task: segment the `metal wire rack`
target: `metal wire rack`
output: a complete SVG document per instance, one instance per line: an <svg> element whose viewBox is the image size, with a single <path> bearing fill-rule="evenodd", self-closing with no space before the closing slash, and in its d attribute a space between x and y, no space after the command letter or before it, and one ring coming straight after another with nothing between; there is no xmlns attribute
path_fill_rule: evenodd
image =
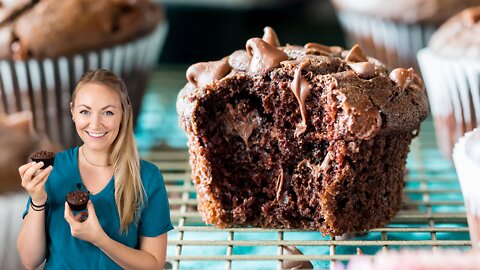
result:
<svg viewBox="0 0 480 270"><path fill-rule="evenodd" d="M346 262L361 248L364 254L374 254L380 250L404 248L423 248L432 249L447 248L470 249L468 230L461 192L454 169L450 162L441 157L436 145L432 121L428 120L423 123L420 137L413 141L407 163L408 172L405 179L404 202L402 209L388 225L382 228L373 229L366 234L337 237L323 236L317 232L252 228L219 229L203 223L196 209L195 189L191 181L187 150L167 150L151 152L143 157L154 162L162 171L165 179L171 207L171 216L175 229L169 234L167 260L174 269L282 269L282 261L311 261L316 268L328 269L334 260ZM283 251L285 246L295 246L301 250L303 254L297 255L287 254Z"/></svg>

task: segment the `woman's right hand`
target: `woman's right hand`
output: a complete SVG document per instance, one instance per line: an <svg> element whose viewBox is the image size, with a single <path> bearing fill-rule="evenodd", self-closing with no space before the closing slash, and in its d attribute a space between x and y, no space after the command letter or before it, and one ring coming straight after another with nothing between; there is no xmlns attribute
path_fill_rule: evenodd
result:
<svg viewBox="0 0 480 270"><path fill-rule="evenodd" d="M43 162L35 163L37 162L32 162L23 165L19 167L19 171L22 181L22 187L25 188L31 198L32 202L37 205L42 205L46 202L47 198L47 194L45 190L45 183L52 170L52 166L47 167L47 168L42 170L40 169L43 165Z"/></svg>

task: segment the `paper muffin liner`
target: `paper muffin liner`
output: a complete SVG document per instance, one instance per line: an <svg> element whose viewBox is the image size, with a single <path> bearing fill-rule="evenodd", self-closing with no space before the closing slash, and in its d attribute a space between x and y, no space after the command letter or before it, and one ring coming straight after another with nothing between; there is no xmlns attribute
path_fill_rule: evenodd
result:
<svg viewBox="0 0 480 270"><path fill-rule="evenodd" d="M367 54L376 58L384 63L391 69L400 67L407 68L412 67L418 71L418 65L416 59L416 53L421 49L426 47L437 26L433 25L409 24L404 24L388 20L367 15L359 14L340 10L337 13L339 20L346 34L347 43L351 46L358 43Z"/></svg>
<svg viewBox="0 0 480 270"><path fill-rule="evenodd" d="M455 145L452 156L464 199L468 222L469 224L470 237L472 242L472 247L479 251L480 251L480 183L479 179L480 171L480 129L478 128L473 131L467 132Z"/></svg>
<svg viewBox="0 0 480 270"><path fill-rule="evenodd" d="M438 145L443 155L447 158L451 158L453 146L464 133L472 130L480 124L480 63L475 63L460 59L446 59L437 55L429 49L425 48L418 52L418 60L428 95L431 111L434 121Z"/></svg>
<svg viewBox="0 0 480 270"><path fill-rule="evenodd" d="M87 70L101 68L108 69L121 76L127 85L135 118L138 114L141 102L147 83L149 75L154 66L163 46L169 26L166 22L161 22L153 32L146 36L109 48L88 52L67 57L51 58L40 60L33 59L25 61L0 60L0 113L10 113L28 110L33 112L35 129L41 134L46 134L53 142L67 148L79 143L71 117L69 105L71 94L80 76Z"/></svg>

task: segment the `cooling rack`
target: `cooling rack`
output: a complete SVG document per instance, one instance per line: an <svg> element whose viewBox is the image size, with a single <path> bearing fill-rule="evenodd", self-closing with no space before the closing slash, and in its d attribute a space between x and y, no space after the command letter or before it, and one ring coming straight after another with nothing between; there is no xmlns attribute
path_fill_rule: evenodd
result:
<svg viewBox="0 0 480 270"><path fill-rule="evenodd" d="M317 232L253 228L241 228L221 229L205 224L196 210L195 190L191 180L191 173L188 161L187 149L165 150L156 150L142 157L155 163L163 172L170 201L171 216L175 229L169 233L167 256L167 266L176 269L282 269L282 261L310 261L318 269L329 269L334 261L346 263L356 252L359 247L365 255L374 254L380 250L411 248L439 249L444 248L470 249L467 222L461 192L453 166L449 161L441 157L436 144L432 121L428 119L422 125L420 136L413 141L407 161L408 171L405 178L404 201L402 209L391 222L384 227L375 229L360 235L348 235L340 237L323 236ZM296 246L303 254L285 253L284 246Z"/></svg>

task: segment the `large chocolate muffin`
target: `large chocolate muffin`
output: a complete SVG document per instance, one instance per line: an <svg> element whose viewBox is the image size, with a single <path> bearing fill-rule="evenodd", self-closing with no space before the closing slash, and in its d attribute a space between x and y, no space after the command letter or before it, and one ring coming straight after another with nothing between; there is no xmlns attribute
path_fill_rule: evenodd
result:
<svg viewBox="0 0 480 270"><path fill-rule="evenodd" d="M257 226L271 228L294 228L320 231L325 234L335 235L365 230L383 225L396 214L400 207L405 165L410 142L418 133L420 122L426 118L428 109L422 81L412 70L396 69L390 72L377 60L365 56L357 45L350 50L311 43L301 46L280 46L278 39L272 29L266 27L264 37L247 40L246 50L239 50L219 61L194 64L187 71L188 84L179 93L177 104L180 124L187 134L193 178L196 187L199 211L205 221L220 227L243 226Z"/></svg>
<svg viewBox="0 0 480 270"><path fill-rule="evenodd" d="M0 59L22 59L67 56L91 50L100 49L131 40L144 35L152 31L163 16L161 9L156 5L147 0L131 1L105 1L83 0L44 0L42 1L11 1L4 4L0 9Z"/></svg>

